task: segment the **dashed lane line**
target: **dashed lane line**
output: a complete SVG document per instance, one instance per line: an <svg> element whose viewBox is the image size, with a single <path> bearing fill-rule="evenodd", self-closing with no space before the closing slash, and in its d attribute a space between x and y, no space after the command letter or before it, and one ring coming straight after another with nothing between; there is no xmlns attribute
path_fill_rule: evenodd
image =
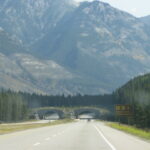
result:
<svg viewBox="0 0 150 150"><path fill-rule="evenodd" d="M52 137L56 137L57 135L61 135L66 131L62 131L62 132L52 135ZM33 145L33 146L37 146L41 144L42 143L38 142L34 144ZM49 137L44 139L46 140L47 141L48 141L52 138Z"/></svg>
<svg viewBox="0 0 150 150"><path fill-rule="evenodd" d="M33 145L36 146L37 146L41 144L41 143L38 142Z"/></svg>

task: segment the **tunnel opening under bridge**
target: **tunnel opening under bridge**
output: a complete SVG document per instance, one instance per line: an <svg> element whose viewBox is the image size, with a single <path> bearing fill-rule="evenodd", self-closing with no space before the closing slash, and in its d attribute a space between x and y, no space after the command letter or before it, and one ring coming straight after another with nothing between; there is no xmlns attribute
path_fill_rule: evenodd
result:
<svg viewBox="0 0 150 150"><path fill-rule="evenodd" d="M64 117L64 112L60 110L52 109L50 110L41 110L36 113L38 114L40 119L49 120L57 120L65 118Z"/></svg>
<svg viewBox="0 0 150 150"><path fill-rule="evenodd" d="M76 120L77 119L99 119L100 117L100 111L96 109L78 109L80 110L75 110L74 112Z"/></svg>

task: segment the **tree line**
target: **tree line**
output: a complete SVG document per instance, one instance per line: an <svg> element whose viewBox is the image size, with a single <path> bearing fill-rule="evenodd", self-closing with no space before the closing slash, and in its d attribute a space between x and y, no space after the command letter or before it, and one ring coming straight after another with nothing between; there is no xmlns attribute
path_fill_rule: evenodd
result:
<svg viewBox="0 0 150 150"><path fill-rule="evenodd" d="M69 107L88 106L103 106L108 107L114 105L114 101L112 95L96 95L98 96L82 95L78 94L73 96L69 95L67 96L61 95L57 95L53 96L45 95L32 94L21 92L15 92L3 90L1 90L0 95L0 121L8 122L15 121L19 121L23 120L28 119L28 118L30 114L30 110L34 108L45 107Z"/></svg>
<svg viewBox="0 0 150 150"><path fill-rule="evenodd" d="M28 110L27 105L23 99L23 97L19 94L15 92L1 90L0 95L0 122L16 122L21 120L25 120L26 119L28 114Z"/></svg>
<svg viewBox="0 0 150 150"><path fill-rule="evenodd" d="M99 95L82 95L78 94L73 96L69 95L68 96L62 95L46 95L32 94L21 92L13 92L9 90L8 91L2 90L0 92L0 121L15 121L24 120L28 118L30 109L41 107L62 107L95 106L105 106L105 108L107 108L112 112L111 116L107 116L107 117L103 119L109 119L113 121L116 121L117 117L115 114L114 107L116 104L129 104L132 106L133 110L133 116L130 117L130 122L127 117L125 117L121 116L120 118L121 122L125 123L129 123L138 127L145 128L150 128L150 74L145 75L137 77L131 80L126 84L111 94Z"/></svg>
<svg viewBox="0 0 150 150"><path fill-rule="evenodd" d="M136 77L120 88L113 93L114 97L116 103L125 104L130 104L132 107L133 111L133 115L130 119L130 124L135 125L138 127L145 128L150 128L150 74L146 74L146 75ZM121 120L126 123L127 123L127 117L121 117Z"/></svg>
<svg viewBox="0 0 150 150"><path fill-rule="evenodd" d="M41 95L25 93L20 92L20 93L24 98L26 102L27 103L29 108L46 107L68 107L85 106L107 106L115 104L113 98L111 94L109 95L105 94L107 95L82 95L78 94L73 96L69 95L68 96L60 95L51 96L47 95Z"/></svg>

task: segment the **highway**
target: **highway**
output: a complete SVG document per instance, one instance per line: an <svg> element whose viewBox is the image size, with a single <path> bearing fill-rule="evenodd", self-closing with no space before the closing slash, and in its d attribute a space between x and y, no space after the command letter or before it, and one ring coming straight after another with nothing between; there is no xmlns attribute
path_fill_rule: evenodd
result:
<svg viewBox="0 0 150 150"><path fill-rule="evenodd" d="M109 127L104 125L104 123L100 122L93 121L89 122L82 120L81 121L59 125L28 130L4 135L0 135L0 150L150 150L150 143L134 136L125 133Z"/></svg>

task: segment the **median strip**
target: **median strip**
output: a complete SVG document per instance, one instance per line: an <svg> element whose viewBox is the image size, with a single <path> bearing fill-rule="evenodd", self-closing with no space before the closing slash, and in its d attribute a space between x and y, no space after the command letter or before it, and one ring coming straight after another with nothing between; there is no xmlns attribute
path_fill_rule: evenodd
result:
<svg viewBox="0 0 150 150"><path fill-rule="evenodd" d="M0 127L0 135L14 132L18 131L22 131L24 130L37 128L50 126L62 124L67 123L73 122L73 120L69 119L66 119L62 120L58 120L54 122L46 123L39 123L35 124L35 123L30 124L32 123L28 124L9 124L5 125L1 124Z"/></svg>

